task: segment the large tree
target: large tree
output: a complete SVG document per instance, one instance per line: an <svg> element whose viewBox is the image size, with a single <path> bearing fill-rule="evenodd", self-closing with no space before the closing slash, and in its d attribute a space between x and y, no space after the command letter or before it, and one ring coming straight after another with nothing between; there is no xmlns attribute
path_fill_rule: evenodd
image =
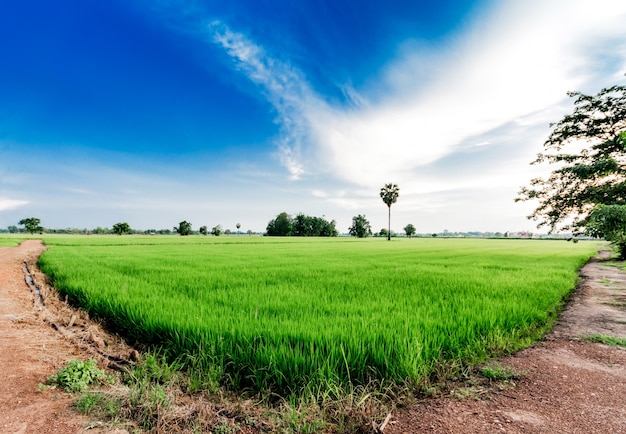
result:
<svg viewBox="0 0 626 434"><path fill-rule="evenodd" d="M547 226L551 232L558 230L569 230L575 233L582 233L589 222L589 214L597 205L626 205L626 86L614 86L602 89L597 95L591 96L576 91L567 94L574 99L574 110L559 122L551 125L554 129L544 144L544 149L531 164L553 163L556 167L547 178L535 178L530 181L530 186L521 188L516 201L536 200L539 204L529 218L538 222L538 227Z"/></svg>
<svg viewBox="0 0 626 434"><path fill-rule="evenodd" d="M118 235L126 234L132 231L128 223L124 222L120 222L122 223L117 223L112 226L112 232Z"/></svg>
<svg viewBox="0 0 626 434"><path fill-rule="evenodd" d="M24 229L31 234L33 234L36 232L41 232L44 230L43 229L40 225L40 218L31 217L30 218L26 218L22 219L17 223L20 225L22 225L26 228Z"/></svg>
<svg viewBox="0 0 626 434"><path fill-rule="evenodd" d="M268 236L288 236L292 235L293 231L293 220L291 216L285 212L282 212L269 222L266 228L266 232Z"/></svg>
<svg viewBox="0 0 626 434"><path fill-rule="evenodd" d="M384 185L384 186L380 191L380 196L385 204L388 206L388 225L387 238L389 241L391 237L390 220L390 213L391 205L396 202L399 195L399 187L395 184L389 183Z"/></svg>
<svg viewBox="0 0 626 434"><path fill-rule="evenodd" d="M410 238L416 233L416 229L413 224L408 224L403 228L407 237Z"/></svg>
<svg viewBox="0 0 626 434"><path fill-rule="evenodd" d="M180 222L178 227L174 227L174 231L178 233L182 236L187 236L191 234L192 232L192 225L191 223L186 221L181 221L183 222Z"/></svg>
<svg viewBox="0 0 626 434"><path fill-rule="evenodd" d="M349 229L349 234L356 237L360 238L364 238L372 234L370 222L366 219L365 215L360 215L354 216L352 220L353 221L352 225Z"/></svg>

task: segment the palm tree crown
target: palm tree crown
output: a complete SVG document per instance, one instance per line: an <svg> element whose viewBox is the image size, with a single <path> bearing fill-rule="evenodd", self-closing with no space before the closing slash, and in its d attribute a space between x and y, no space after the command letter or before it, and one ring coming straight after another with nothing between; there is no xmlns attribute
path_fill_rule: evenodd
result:
<svg viewBox="0 0 626 434"><path fill-rule="evenodd" d="M389 207L396 202L399 195L399 188L396 184L388 183L380 190L380 196L385 204Z"/></svg>

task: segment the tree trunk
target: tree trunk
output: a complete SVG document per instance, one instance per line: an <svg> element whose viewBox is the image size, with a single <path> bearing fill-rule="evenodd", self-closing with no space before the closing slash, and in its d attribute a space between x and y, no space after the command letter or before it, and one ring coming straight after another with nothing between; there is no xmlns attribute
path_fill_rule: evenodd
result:
<svg viewBox="0 0 626 434"><path fill-rule="evenodd" d="M389 242L390 240L390 210L391 206L389 204L388 209L388 235L387 237Z"/></svg>

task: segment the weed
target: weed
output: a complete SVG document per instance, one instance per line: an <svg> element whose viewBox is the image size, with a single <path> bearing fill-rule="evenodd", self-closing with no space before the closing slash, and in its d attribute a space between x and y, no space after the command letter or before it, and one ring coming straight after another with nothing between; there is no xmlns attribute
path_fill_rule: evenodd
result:
<svg viewBox="0 0 626 434"><path fill-rule="evenodd" d="M506 381L519 379L528 373L527 371L518 371L511 367L507 366L503 366L498 363L485 365L481 370L481 375L490 380L499 381Z"/></svg>
<svg viewBox="0 0 626 434"><path fill-rule="evenodd" d="M98 391L99 392L87 392L85 393L75 401L74 405L79 412L89 415L94 415L111 420L116 420L121 417L122 401L121 399L110 394Z"/></svg>
<svg viewBox="0 0 626 434"><path fill-rule="evenodd" d="M453 389L450 393L450 395L460 400L465 399L472 396L475 396L481 392L481 389L478 387L461 387L459 388Z"/></svg>
<svg viewBox="0 0 626 434"><path fill-rule="evenodd" d="M59 387L68 392L81 392L87 390L88 386L99 382L103 382L108 379L104 371L98 368L94 359L84 361L73 359L67 362L66 367L62 368L58 373L48 377L47 384Z"/></svg>
<svg viewBox="0 0 626 434"><path fill-rule="evenodd" d="M596 335L591 335L583 337L583 339L593 342L601 343L612 346L626 347L626 338L615 337L601 334L594 334Z"/></svg>

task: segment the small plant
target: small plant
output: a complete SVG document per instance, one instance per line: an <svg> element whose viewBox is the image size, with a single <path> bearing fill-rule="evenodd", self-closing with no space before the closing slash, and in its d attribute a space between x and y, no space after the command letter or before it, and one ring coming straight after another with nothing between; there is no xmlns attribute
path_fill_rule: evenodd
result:
<svg viewBox="0 0 626 434"><path fill-rule="evenodd" d="M461 387L451 391L450 394L452 396L459 400L461 400L465 399L469 397L478 395L481 391L482 390L478 387Z"/></svg>
<svg viewBox="0 0 626 434"><path fill-rule="evenodd" d="M609 336L600 334L593 335L587 336L584 339L594 342L601 343L612 346L626 347L626 338L622 338Z"/></svg>
<svg viewBox="0 0 626 434"><path fill-rule="evenodd" d="M486 378L491 380L500 381L505 381L514 380L518 379L527 374L527 371L517 371L510 367L503 366L498 363L484 366L481 370L481 374Z"/></svg>
<svg viewBox="0 0 626 434"><path fill-rule="evenodd" d="M47 384L59 387L68 392L82 392L87 390L88 386L108 379L105 372L97 367L95 359L91 359L87 361L72 359L67 362L66 367L62 369L57 373L47 378Z"/></svg>
<svg viewBox="0 0 626 434"><path fill-rule="evenodd" d="M75 401L74 406L80 412L87 415L97 415L112 419L117 419L121 417L121 410L122 404L121 400L108 394L99 392L93 393L87 392Z"/></svg>

